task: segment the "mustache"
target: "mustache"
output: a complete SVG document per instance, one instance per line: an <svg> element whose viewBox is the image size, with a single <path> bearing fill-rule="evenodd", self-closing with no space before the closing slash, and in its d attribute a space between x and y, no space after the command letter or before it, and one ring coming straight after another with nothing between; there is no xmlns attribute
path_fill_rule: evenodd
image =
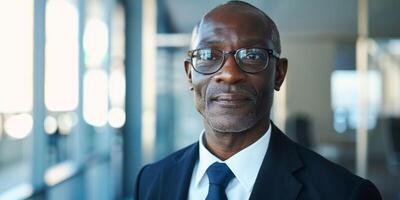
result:
<svg viewBox="0 0 400 200"><path fill-rule="evenodd" d="M223 93L234 93L239 94L248 98L252 100L256 100L257 98L257 91L253 88L249 86L245 85L241 84L243 85L211 85L208 87L206 92L208 100L209 99L213 99L217 98L217 96Z"/></svg>

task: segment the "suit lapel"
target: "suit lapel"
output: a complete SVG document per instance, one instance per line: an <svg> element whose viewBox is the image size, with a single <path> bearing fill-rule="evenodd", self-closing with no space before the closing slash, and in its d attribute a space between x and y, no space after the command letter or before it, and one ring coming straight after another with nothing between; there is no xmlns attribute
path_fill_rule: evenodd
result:
<svg viewBox="0 0 400 200"><path fill-rule="evenodd" d="M296 151L296 147L275 125L271 123L272 128L269 146L258 175L250 197L251 200L266 199L296 199L301 189L302 185L296 178L293 173L297 170L302 167L302 163Z"/></svg>
<svg viewBox="0 0 400 200"><path fill-rule="evenodd" d="M194 166L198 158L198 143L196 143L189 147L184 154L180 157L176 158L176 163L169 168L164 171L159 186L161 191L159 197L159 199L183 200L187 199L189 187Z"/></svg>

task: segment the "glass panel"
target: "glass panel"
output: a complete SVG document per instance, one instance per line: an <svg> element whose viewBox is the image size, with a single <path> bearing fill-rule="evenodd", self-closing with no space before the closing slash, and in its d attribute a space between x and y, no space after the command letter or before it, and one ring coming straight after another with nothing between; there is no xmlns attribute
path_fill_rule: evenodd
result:
<svg viewBox="0 0 400 200"><path fill-rule="evenodd" d="M0 8L0 23L3 28L2 28L0 40L0 79L0 92L1 96L0 101L0 112L12 113L15 112L29 112L32 108L32 79L33 47L33 1L15 0L17 1L12 1L2 2Z"/></svg>
<svg viewBox="0 0 400 200"><path fill-rule="evenodd" d="M108 118L108 101L109 97L108 94L109 90L108 86L109 76L107 72L108 63L109 55L108 57L109 49L109 28L105 21L104 16L105 9L102 1L96 0L87 1L87 17L84 34L84 48L85 62L87 70L84 78L83 112L85 121L89 124L98 127L102 127L107 124ZM114 114L119 115L120 113L114 111ZM113 81L115 85L115 78Z"/></svg>
<svg viewBox="0 0 400 200"><path fill-rule="evenodd" d="M104 70L97 69L93 69L88 71L85 75L84 80L84 99L83 106L84 110L83 112L85 120L90 124L94 126L103 126L107 123L108 105L108 79L107 75Z"/></svg>
<svg viewBox="0 0 400 200"><path fill-rule="evenodd" d="M201 117L195 108L191 91L189 89L189 85L183 67L183 61L185 57L185 53L188 48L170 48L158 48L157 55L157 68L156 72L157 88L157 120L156 118L157 136L156 155L158 158L162 158L171 152L194 142L198 139L202 129Z"/></svg>
<svg viewBox="0 0 400 200"><path fill-rule="evenodd" d="M88 67L101 67L104 61L108 48L108 30L107 26L104 21L96 18L89 18L86 24L84 39L85 61Z"/></svg>
<svg viewBox="0 0 400 200"><path fill-rule="evenodd" d="M2 28L0 34L0 92L1 96L0 101L0 193L5 190L16 185L29 180L30 174L30 152L31 133L33 122L31 114L33 94L33 31L33 0L14 0L12 1L2 1L0 8L0 23Z"/></svg>
<svg viewBox="0 0 400 200"><path fill-rule="evenodd" d="M331 89L332 107L334 116L334 120L333 124L335 131L339 133L343 133L349 129L356 129L359 120L358 115L357 105L359 100L358 93L358 79L357 72L353 70L336 70L332 73L331 80ZM369 97L369 106L368 119L369 129L375 128L379 110L382 104L382 85L381 74L376 70L372 71L369 71L368 75Z"/></svg>
<svg viewBox="0 0 400 200"><path fill-rule="evenodd" d="M46 11L46 52L45 85L45 99L46 107L51 111L70 111L75 109L78 104L78 72L79 68L78 33L78 14L75 6L66 0L51 0L47 2Z"/></svg>
<svg viewBox="0 0 400 200"><path fill-rule="evenodd" d="M368 158L368 176L377 186L380 189L384 199L398 199L400 195L399 187L400 183L399 174L400 176L400 66L400 39L377 39L369 41L369 66L370 70L380 71L381 78L379 86L382 91L382 100L378 113L378 119L374 128L369 131ZM371 112L375 111L371 105L368 110ZM368 89L372 90L374 85L370 85Z"/></svg>
<svg viewBox="0 0 400 200"><path fill-rule="evenodd" d="M73 0L49 0L46 4L46 20L45 67L45 104L48 112L44 124L45 131L49 136L47 142L48 148L48 161L50 166L57 164L70 158L74 149L72 146L74 144L70 135L74 127L77 123L77 116L73 111L77 108L79 101L79 42L78 37L79 19L77 7Z"/></svg>
<svg viewBox="0 0 400 200"><path fill-rule="evenodd" d="M111 65L109 85L109 91L110 103L111 107L109 111L108 117L108 121L111 127L116 128L121 128L125 123L125 91L126 87L125 76L125 67L124 63L125 55L125 31L125 24L123 7L119 3L114 10L112 21L112 31L111 54Z"/></svg>

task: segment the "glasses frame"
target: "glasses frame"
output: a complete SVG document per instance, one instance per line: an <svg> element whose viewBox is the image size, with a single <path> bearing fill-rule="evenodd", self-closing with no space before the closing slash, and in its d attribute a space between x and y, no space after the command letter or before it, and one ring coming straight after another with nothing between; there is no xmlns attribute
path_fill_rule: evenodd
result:
<svg viewBox="0 0 400 200"><path fill-rule="evenodd" d="M253 74L258 73L267 69L270 61L271 55L277 59L280 59L280 54L275 51L271 49L266 48L252 47L243 47L245 48L241 48L230 51L223 51L218 49L208 48L202 48L191 50L190 49L187 53L188 59L186 60L190 61L190 63L193 69L197 72L204 75L210 75L215 73L219 71L222 67L225 62L226 56L227 55L232 54L234 57L236 63L240 70L247 73ZM265 50L268 54L268 59L265 65L261 70L254 72L249 72L245 70L239 65L237 57L237 52L244 49L260 49ZM206 49L210 49L216 51L222 52L222 60L219 67L214 71L205 73L198 71L195 66L194 68L193 61L194 53L199 50L203 50Z"/></svg>

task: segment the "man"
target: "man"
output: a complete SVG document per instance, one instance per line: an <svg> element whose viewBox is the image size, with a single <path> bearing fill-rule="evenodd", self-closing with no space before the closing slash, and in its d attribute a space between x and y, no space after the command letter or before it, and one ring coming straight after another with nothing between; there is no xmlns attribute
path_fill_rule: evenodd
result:
<svg viewBox="0 0 400 200"><path fill-rule="evenodd" d="M137 200L150 199L206 199L210 200L223 199L237 200L250 199L336 199L380 199L380 194L374 185L369 181L356 176L340 166L332 163L315 153L289 140L269 119L273 98L274 90L279 91L287 72L287 59L278 57L281 51L278 31L273 21L263 12L250 4L238 1L231 1L213 9L205 15L194 29L191 47L184 65L197 110L203 117L204 131L201 135L198 142L183 149L156 163L145 166L137 177L136 196Z"/></svg>

